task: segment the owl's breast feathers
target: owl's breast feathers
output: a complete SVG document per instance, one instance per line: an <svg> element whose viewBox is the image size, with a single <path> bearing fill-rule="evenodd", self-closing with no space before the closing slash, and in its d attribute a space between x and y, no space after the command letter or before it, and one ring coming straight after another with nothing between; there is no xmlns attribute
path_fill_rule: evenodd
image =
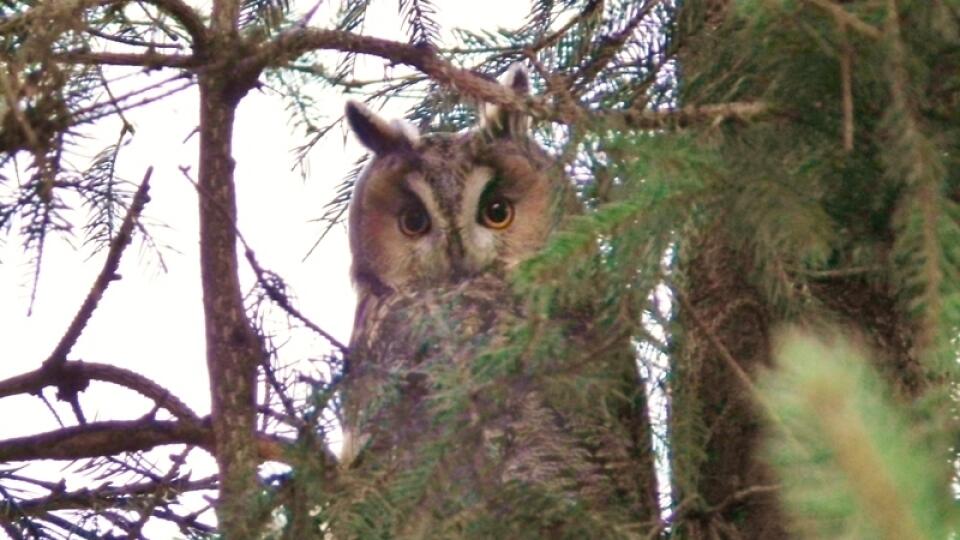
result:
<svg viewBox="0 0 960 540"><path fill-rule="evenodd" d="M632 480L645 476L630 470L633 454L647 449L636 442L632 408L627 398L638 386L628 341L620 352L603 358L586 358L583 336L554 336L561 345L553 358L536 357L531 348L528 320L521 304L502 277L485 275L451 286L370 299L360 310L351 351L352 365L345 396L345 419L353 435L364 442L358 462L375 470L415 470L432 467L446 477L445 490L426 496L440 507L460 506L491 490L526 490L564 505L601 509L624 505L610 503L639 494ZM587 396L569 390L576 385L593 385L596 390ZM543 327L535 331L556 332L555 328Z"/></svg>

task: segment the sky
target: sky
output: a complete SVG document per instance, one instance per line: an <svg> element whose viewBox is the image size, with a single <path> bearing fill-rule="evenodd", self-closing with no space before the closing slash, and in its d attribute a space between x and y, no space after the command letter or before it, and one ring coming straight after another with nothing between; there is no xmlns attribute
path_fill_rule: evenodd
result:
<svg viewBox="0 0 960 540"><path fill-rule="evenodd" d="M123 278L111 284L69 359L113 364L140 373L173 392L200 414L210 413L209 389L205 358L198 249L198 215L196 190L180 169L186 166L194 179L197 171L197 136L190 136L197 124L197 91L193 89L127 115L137 131L119 156L117 175L138 184L148 166L154 167L150 196L143 218L163 248L165 272L154 255L137 240L126 250L119 271ZM239 228L263 267L281 275L293 289L298 309L342 342L349 341L355 298L349 278L350 259L345 227L335 227L308 258L303 258L322 232L322 224L309 222L323 215L323 207L364 150L344 131L334 131L309 153L306 179L294 167L294 150L305 138L292 124L282 100L268 92L254 91L243 100L238 110L234 142ZM50 239L46 247L36 300L28 317L33 276L29 258L15 234L0 241L0 342L4 343L0 372L0 380L38 368L53 349L79 307L102 266L105 250L94 254L79 232L71 237ZM488 29L516 25L528 10L527 3L508 0L486 0L481 3L435 0L444 38L452 28ZM28 435L57 428L56 421L43 401L31 395L0 399L0 439ZM89 419L134 419L150 411L149 402L119 387L95 383L79 397ZM394 0L375 0L362 33L405 41ZM79 167L117 137L117 124L108 122L88 130L89 144L71 158ZM287 358L320 357L326 348L319 338L295 341L281 352ZM319 96L329 118L338 117L348 96L328 90ZM378 76L386 68L381 60L360 62L360 76ZM73 420L68 407L56 401L54 388L44 393L63 419ZM312 24L323 27L335 2L324 2ZM400 116L408 103L389 102L384 115ZM210 460L197 451L197 469L208 468ZM309 9L313 1L293 0L294 10ZM242 260L244 287L251 285L253 277Z"/></svg>

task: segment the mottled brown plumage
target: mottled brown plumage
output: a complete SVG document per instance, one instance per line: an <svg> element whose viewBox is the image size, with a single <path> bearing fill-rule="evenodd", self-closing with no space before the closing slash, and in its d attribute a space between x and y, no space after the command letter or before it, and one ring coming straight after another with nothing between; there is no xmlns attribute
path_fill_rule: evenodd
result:
<svg viewBox="0 0 960 540"><path fill-rule="evenodd" d="M637 454L649 455L645 411L633 400L642 394L627 336L613 337L619 346L607 346L600 358L591 353L597 339L589 313L571 313L564 323L569 357L558 358L547 374L525 365L524 341L512 334L527 322L526 308L505 279L516 266L542 248L570 199L569 180L529 135L525 117L486 107L479 127L462 133L419 134L408 125L387 122L360 105L348 104L347 117L356 135L374 153L354 192L349 217L354 279L359 295L344 398L345 463L380 490L389 507L408 509L383 518L379 531L402 537L460 536L467 528L477 534L536 536L547 531L602 537L632 519L650 515L654 495L637 487L640 475L634 468ZM527 91L527 74L514 68L504 83L520 92ZM637 509L632 516L605 514L608 507ZM390 484L405 494L401 500L391 498ZM570 382L591 390L568 392ZM437 527L456 527L443 533Z"/></svg>

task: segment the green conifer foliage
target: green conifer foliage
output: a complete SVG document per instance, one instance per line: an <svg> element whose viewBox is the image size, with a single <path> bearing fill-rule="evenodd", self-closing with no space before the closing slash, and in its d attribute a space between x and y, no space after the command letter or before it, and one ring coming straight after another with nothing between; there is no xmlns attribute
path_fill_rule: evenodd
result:
<svg viewBox="0 0 960 540"><path fill-rule="evenodd" d="M38 276L46 238L75 231L110 254L102 279L43 368L0 382L0 398L56 386L78 417L60 431L1 442L0 495L0 526L11 537L121 534L136 538L149 520L168 520L188 535L295 538L946 538L956 534L949 465L956 462L956 385L960 306L960 0L533 0L527 17L508 28L456 32L458 43L441 43L440 4L425 0L395 2L400 42L362 34L373 1L342 0L331 21L319 23L289 0L73 0L69 1L0 0L0 165L22 161L26 177L0 176L0 233L30 249ZM373 104L405 98L408 119L426 129L454 131L474 125L477 101L487 100L532 117L538 140L572 179L556 233L544 249L514 271L509 281L483 281L396 299L388 324L403 325L402 338L351 352L337 342L314 378L285 369L265 322L269 308L330 340L297 311L282 279L260 267L248 245L246 261L258 279L246 306L240 288L230 130L237 103L260 84L280 93L302 138L297 161L340 122L320 114L312 84L336 89ZM122 112L151 104L195 85L202 87L198 193L219 197L199 209L210 234L200 241L207 274L205 323L216 338L207 354L215 405L210 419L200 417L163 389L117 366L77 362L67 355L111 280L129 235L149 232L139 220L150 174L138 190L114 178L114 163L132 134ZM122 383L152 400L169 416L148 415L132 424L85 419L76 397L90 380ZM372 433L355 462L341 463L328 449L345 382L377 387L377 398L358 412ZM56 483L36 481L23 493L19 463L65 456L103 473L101 486L67 493ZM180 475L178 461L160 475L136 476L157 445L197 445L217 457L220 475L199 480ZM68 157L86 127L106 118L119 119L120 129L87 166L74 170ZM490 80L518 61L530 66L533 94L511 102ZM218 490L219 526L177 511L185 493ZM320 216L327 225L339 223L363 163L358 163ZM362 353L383 358L392 371L347 373L343 358ZM391 64L383 79L357 79L355 60L366 54ZM635 350L654 351L667 367L640 379ZM104 97L101 90L128 76L138 82L130 94ZM267 478L257 468L264 461L280 461L288 468ZM668 426L650 427L651 406L668 412ZM668 467L654 468L654 446L669 454ZM554 447L537 438L553 424ZM790 325L806 331L774 341ZM543 477L523 476L540 464Z"/></svg>

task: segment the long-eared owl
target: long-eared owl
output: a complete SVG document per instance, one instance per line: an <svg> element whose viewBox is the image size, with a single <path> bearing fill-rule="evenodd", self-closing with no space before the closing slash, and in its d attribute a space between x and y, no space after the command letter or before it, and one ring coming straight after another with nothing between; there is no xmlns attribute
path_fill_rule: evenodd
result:
<svg viewBox="0 0 960 540"><path fill-rule="evenodd" d="M349 210L349 233L358 303L343 395L344 433L343 464L376 475L375 485L386 486L422 472L423 482L392 491L405 493L404 499L391 500L391 508L401 509L412 500L431 512L403 511L384 521L388 536L406 536L433 529L437 516L476 515L475 507L490 494L504 494L509 486L527 486L564 504L580 499L599 508L634 488L622 485L637 476L619 469L635 442L621 416L599 391L588 404L558 403L566 398L564 391L542 385L532 371L524 372L523 348L511 341L528 316L506 279L512 269L542 249L562 214L577 206L563 169L531 138L528 117L494 106L482 105L477 127L458 133L421 133L406 122L384 120L361 104L350 102L345 115L355 135L373 155L356 183ZM629 351L611 371L605 359L566 364L596 386L635 384L635 369ZM529 75L516 65L502 78L502 84L521 95L529 92ZM566 340L571 351L588 350L585 332ZM574 316L565 329L585 326ZM505 356L490 351L520 349ZM626 395L619 388L608 395Z"/></svg>
<svg viewBox="0 0 960 540"><path fill-rule="evenodd" d="M499 282L507 271L540 249L555 224L566 180L553 161L529 135L529 118L492 105L481 105L476 127L457 133L421 133L411 124L401 120L385 120L360 103L348 101L345 117L357 138L372 154L354 187L348 218L353 280L359 296L351 343L353 379L370 379L372 366L360 349L381 338L381 321L403 295L422 296L423 292L450 286L483 275ZM353 437L356 403L370 401L365 392L358 392L354 383L352 402L347 408L345 455L351 456L362 442ZM527 71L517 63L506 72L500 83L521 95L529 93L530 80Z"/></svg>

